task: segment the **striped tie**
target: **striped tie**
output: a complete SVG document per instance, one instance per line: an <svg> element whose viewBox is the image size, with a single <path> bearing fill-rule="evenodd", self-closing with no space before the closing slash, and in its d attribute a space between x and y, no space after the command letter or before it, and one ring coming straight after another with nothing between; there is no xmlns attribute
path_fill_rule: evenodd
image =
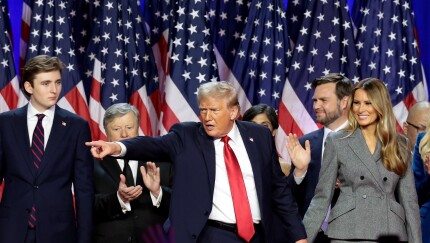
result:
<svg viewBox="0 0 430 243"><path fill-rule="evenodd" d="M45 116L44 114L37 114L38 120L35 128L33 134L31 147L32 157L32 163L36 171L39 169L42 162L44 151L44 129L42 125L42 121ZM33 228L35 227L37 223L36 216L36 209L34 204L29 213L29 218L28 223L29 227Z"/></svg>

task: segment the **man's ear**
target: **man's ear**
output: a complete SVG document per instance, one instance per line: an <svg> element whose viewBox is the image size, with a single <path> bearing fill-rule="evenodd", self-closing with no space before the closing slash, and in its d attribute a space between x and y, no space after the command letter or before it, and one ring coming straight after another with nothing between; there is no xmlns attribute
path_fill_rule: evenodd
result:
<svg viewBox="0 0 430 243"><path fill-rule="evenodd" d="M238 106L234 106L230 108L230 119L232 120L236 120L239 116L239 108Z"/></svg>
<svg viewBox="0 0 430 243"><path fill-rule="evenodd" d="M27 93L32 94L33 92L33 88L30 82L29 81L25 81L23 85L24 88Z"/></svg>
<svg viewBox="0 0 430 243"><path fill-rule="evenodd" d="M350 96L344 96L341 101L341 108L344 110L348 109L347 108L349 97Z"/></svg>

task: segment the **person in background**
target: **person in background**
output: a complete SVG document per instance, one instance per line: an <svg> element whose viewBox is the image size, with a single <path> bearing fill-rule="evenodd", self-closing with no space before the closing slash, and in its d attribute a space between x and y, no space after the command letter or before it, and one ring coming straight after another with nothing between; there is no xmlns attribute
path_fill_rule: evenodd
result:
<svg viewBox="0 0 430 243"><path fill-rule="evenodd" d="M27 61L23 69L22 81L24 91L30 98L28 104L20 108L0 114L0 182L4 179L5 186L0 206L0 242L27 243L46 243L50 242L73 243L90 243L93 224L93 162L89 148L85 146L85 141L91 138L89 126L84 119L63 109L56 105L62 89L61 71L64 65L59 58L42 55L38 55ZM72 183L75 195L76 212L73 205Z"/></svg>
<svg viewBox="0 0 430 243"><path fill-rule="evenodd" d="M403 131L409 140L411 152L413 152L415 146L417 134L421 132L425 132L427 129L427 125L430 120L430 102L426 101L420 101L413 105L410 109L406 120L403 124Z"/></svg>
<svg viewBox="0 0 430 243"><path fill-rule="evenodd" d="M274 137L279 126L278 117L274 108L268 105L264 104L259 104L253 106L246 110L242 118L242 121L248 121L253 122L260 125L266 126L271 132ZM290 170L290 164L286 161L279 157L279 161L283 172L287 177Z"/></svg>
<svg viewBox="0 0 430 243"><path fill-rule="evenodd" d="M347 128L332 134L327 137L320 176L313 198L304 218L304 222L309 242L313 242L324 221L334 193L336 179L339 179L341 186L338 200L330 212L326 234L332 242L370 242L390 238L396 238L402 242L421 243L421 231L417 198L411 164L411 156L407 138L397 133L396 128L396 122L388 90L382 81L373 78L369 78L361 81L355 85L348 106L348 118L349 124ZM310 156L310 151L308 147L304 150L301 145L294 141L294 147Z"/></svg>
<svg viewBox="0 0 430 243"><path fill-rule="evenodd" d="M287 226L289 238L284 241L299 242L306 242L306 234L294 198L280 168L277 154L272 135L267 128L248 122L238 121L239 107L237 92L230 83L222 81L202 84L198 89L197 96L202 122L186 122L175 124L167 135L155 137L140 136L115 143L100 141L87 142L86 146L92 146L91 150L94 157L101 159L108 155L120 156L125 159L158 160L170 161L175 164L175 178L171 201L170 219L176 242L185 243L197 242L214 243L273 242L271 233L273 212L279 214L283 224Z"/></svg>
<svg viewBox="0 0 430 243"><path fill-rule="evenodd" d="M420 207L421 222L422 232L422 241L426 243L430 243L430 119L427 122L427 128L426 132L422 132L418 134L415 145L413 155L413 160L412 164L414 173L415 183L416 188L418 196L418 200Z"/></svg>
<svg viewBox="0 0 430 243"><path fill-rule="evenodd" d="M287 149L290 155L292 162L292 168L288 179L293 189L293 193L297 201L299 207L299 211L302 217L304 216L314 195L314 192L317 185L323 157L325 139L329 133L340 130L348 125L348 101L353 87L351 80L340 74L333 73L313 80L312 87L315 91L313 97L313 107L316 119L323 127L315 131L302 136L298 141L303 148L310 146L310 157L298 154L297 156L289 149L289 145L294 143L287 143ZM315 240L315 243L321 243L328 242L328 237L324 234L326 222ZM298 138L290 134L286 141ZM336 190L332 206L334 205L338 191Z"/></svg>
<svg viewBox="0 0 430 243"><path fill-rule="evenodd" d="M94 227L93 242L100 243L145 242L144 235L150 226L162 225L166 220L168 216L170 200L170 189L172 172L170 163L161 162L155 163L146 162L148 172L144 178L139 171L140 166L145 166L145 162L134 160L125 160L107 156L103 161L94 160L94 182L95 190L94 219L95 223ZM110 106L105 113L103 122L108 142L117 141L138 136L140 117L138 110L132 105L125 103L120 103ZM166 186L163 190L160 186L160 176L162 185Z"/></svg>

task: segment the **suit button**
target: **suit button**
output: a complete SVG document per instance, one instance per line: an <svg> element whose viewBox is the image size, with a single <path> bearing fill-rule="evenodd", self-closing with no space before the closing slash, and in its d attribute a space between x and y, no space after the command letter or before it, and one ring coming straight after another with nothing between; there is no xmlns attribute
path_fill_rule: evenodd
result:
<svg viewBox="0 0 430 243"><path fill-rule="evenodd" d="M363 180L364 180L364 176L360 176L360 179Z"/></svg>
<svg viewBox="0 0 430 243"><path fill-rule="evenodd" d="M35 189L38 189L39 188L38 185L33 185L34 190Z"/></svg>
<svg viewBox="0 0 430 243"><path fill-rule="evenodd" d="M134 219L138 219L139 217L135 215L134 218Z"/></svg>
<svg viewBox="0 0 430 243"><path fill-rule="evenodd" d="M196 239L198 237L194 234L190 237L192 237L192 239Z"/></svg>
<svg viewBox="0 0 430 243"><path fill-rule="evenodd" d="M367 195L364 195L362 196L364 200L365 199L367 198Z"/></svg>
<svg viewBox="0 0 430 243"><path fill-rule="evenodd" d="M384 182L387 181L387 177L384 177L383 180Z"/></svg>
<svg viewBox="0 0 430 243"><path fill-rule="evenodd" d="M132 242L132 237L130 235L128 238L128 242Z"/></svg>
<svg viewBox="0 0 430 243"><path fill-rule="evenodd" d="M209 214L209 211L205 211L204 214L205 216L209 216L210 212Z"/></svg>

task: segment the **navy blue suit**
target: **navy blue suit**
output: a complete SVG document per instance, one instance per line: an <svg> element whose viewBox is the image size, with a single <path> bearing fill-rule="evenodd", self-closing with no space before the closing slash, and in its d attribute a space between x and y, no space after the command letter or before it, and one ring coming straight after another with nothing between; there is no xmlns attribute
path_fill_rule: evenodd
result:
<svg viewBox="0 0 430 243"><path fill-rule="evenodd" d="M430 242L430 177L425 170L424 166L423 161L419 152L419 145L421 141L425 134L426 133L418 133L417 140L415 145L412 166L414 174L416 190L417 190L418 199L420 207L421 225L422 226L423 242L428 243Z"/></svg>
<svg viewBox="0 0 430 243"><path fill-rule="evenodd" d="M319 174L321 167L321 160L324 131L324 127L313 132L307 134L299 138L299 141L303 148L305 145L305 141L309 140L311 147L311 160L308 167L306 175L300 185L297 185L294 179L293 170L294 172L294 164L291 165L291 172L288 177L288 180L292 188L294 197L295 197L297 202L300 214L303 218L307 210L314 195L315 189L318 182Z"/></svg>
<svg viewBox="0 0 430 243"><path fill-rule="evenodd" d="M172 191L170 217L176 241L177 243L199 242L199 237L206 224L211 211L215 179L215 149L212 137L206 134L201 123L189 122L174 125L168 134L160 137L137 137L122 141L128 150L124 158L155 161L172 161L175 166L175 177ZM261 222L264 232L266 242L271 242L273 212L280 214L283 224L287 225L289 238L284 240L293 242L300 239L304 239L306 235L297 210L297 206L282 172L278 161L278 157L272 136L267 128L249 122L235 121L239 130L246 148L252 166L259 204L261 212Z"/></svg>
<svg viewBox="0 0 430 243"><path fill-rule="evenodd" d="M52 129L45 150L42 164L36 174L33 168L27 123L27 106L18 109L0 114L0 181L4 179L5 186L2 200L0 204L0 242L10 242L19 243L24 241L28 227L29 210L34 204L37 211L36 242L41 243L55 242L68 243L91 243L93 196L93 166L91 154L85 143L91 139L88 123L80 117L56 106ZM73 182L76 199L76 220L73 204L73 199L71 189Z"/></svg>

